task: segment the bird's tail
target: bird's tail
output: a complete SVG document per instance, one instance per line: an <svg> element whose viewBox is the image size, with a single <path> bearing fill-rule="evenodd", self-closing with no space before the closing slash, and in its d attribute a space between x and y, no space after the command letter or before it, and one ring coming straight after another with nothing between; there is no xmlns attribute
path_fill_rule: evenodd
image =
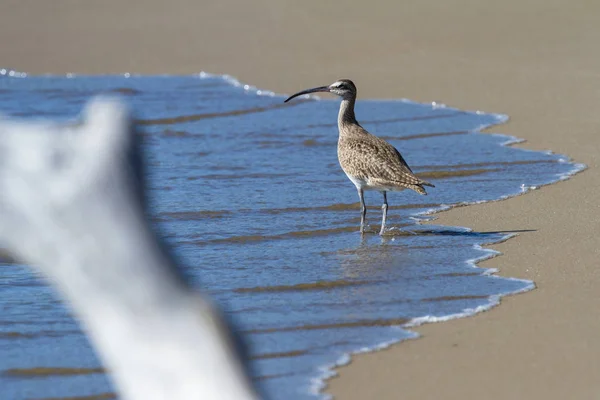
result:
<svg viewBox="0 0 600 400"><path fill-rule="evenodd" d="M422 181L418 183L420 184L410 185L409 188L411 189L422 195L427 195L427 192L423 186L435 187L434 185L426 181Z"/></svg>

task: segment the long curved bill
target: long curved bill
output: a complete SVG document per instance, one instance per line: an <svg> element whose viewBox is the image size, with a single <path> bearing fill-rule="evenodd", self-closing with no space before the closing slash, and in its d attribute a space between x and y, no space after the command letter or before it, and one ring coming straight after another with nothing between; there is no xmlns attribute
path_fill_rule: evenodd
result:
<svg viewBox="0 0 600 400"><path fill-rule="evenodd" d="M328 86L320 86L322 87L318 87L310 89L304 90L295 94L294 94L285 100L284 102L287 102L294 98L302 95L307 94L318 92L330 92L330 90Z"/></svg>

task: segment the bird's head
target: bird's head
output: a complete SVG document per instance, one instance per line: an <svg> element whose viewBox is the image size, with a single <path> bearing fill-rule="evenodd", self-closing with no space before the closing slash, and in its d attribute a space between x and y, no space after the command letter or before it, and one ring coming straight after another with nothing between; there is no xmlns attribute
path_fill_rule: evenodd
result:
<svg viewBox="0 0 600 400"><path fill-rule="evenodd" d="M357 90L356 87L352 81L347 79L340 79L328 86L315 87L315 88L304 90L292 95L284 101L287 102L292 99L301 95L319 92L326 92L334 94L339 96L345 99L351 99L356 97Z"/></svg>

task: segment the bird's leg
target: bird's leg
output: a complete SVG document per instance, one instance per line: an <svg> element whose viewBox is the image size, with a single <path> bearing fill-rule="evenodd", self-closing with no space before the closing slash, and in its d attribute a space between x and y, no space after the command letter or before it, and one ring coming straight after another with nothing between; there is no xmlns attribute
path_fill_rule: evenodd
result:
<svg viewBox="0 0 600 400"><path fill-rule="evenodd" d="M382 191L384 201L382 207L382 222L380 231L380 235L383 235L386 223L387 214L388 208L387 198L386 191Z"/></svg>
<svg viewBox="0 0 600 400"><path fill-rule="evenodd" d="M361 187L359 190L358 188L358 193L361 205L361 225L360 230L361 234L364 233L366 220L366 211L367 211L364 199L363 189Z"/></svg>

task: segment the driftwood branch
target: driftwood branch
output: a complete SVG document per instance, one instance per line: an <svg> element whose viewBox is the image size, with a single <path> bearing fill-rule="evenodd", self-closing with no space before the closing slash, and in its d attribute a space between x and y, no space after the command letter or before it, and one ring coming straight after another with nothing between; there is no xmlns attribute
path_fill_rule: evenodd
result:
<svg viewBox="0 0 600 400"><path fill-rule="evenodd" d="M21 260L39 269L58 289L71 306L108 370L122 398L131 400L168 399L224 399L239 400L256 398L241 357L221 316L209 301L189 288L172 259L159 243L145 216L144 192L138 140L128 108L114 99L96 98L86 106L81 124L68 126L47 122L25 122L0 119L0 245Z"/></svg>

